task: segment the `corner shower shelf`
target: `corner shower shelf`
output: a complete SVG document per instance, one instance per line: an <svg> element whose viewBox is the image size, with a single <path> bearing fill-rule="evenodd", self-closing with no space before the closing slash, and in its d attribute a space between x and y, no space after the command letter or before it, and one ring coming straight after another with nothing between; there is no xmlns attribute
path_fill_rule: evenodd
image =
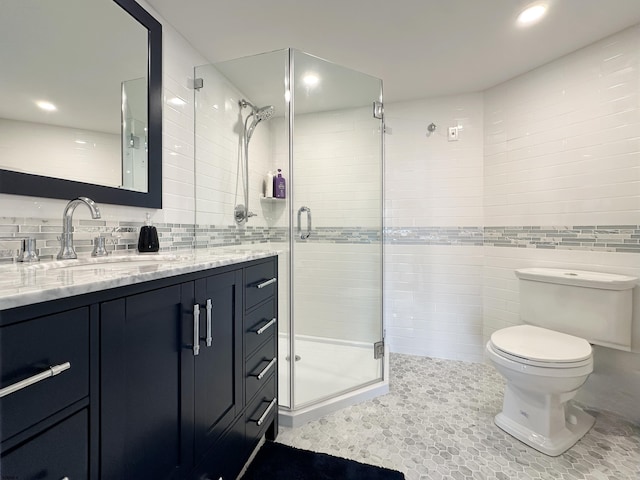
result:
<svg viewBox="0 0 640 480"><path fill-rule="evenodd" d="M261 196L260 199L261 201L270 202L282 202L286 201L286 198L282 198L268 197Z"/></svg>

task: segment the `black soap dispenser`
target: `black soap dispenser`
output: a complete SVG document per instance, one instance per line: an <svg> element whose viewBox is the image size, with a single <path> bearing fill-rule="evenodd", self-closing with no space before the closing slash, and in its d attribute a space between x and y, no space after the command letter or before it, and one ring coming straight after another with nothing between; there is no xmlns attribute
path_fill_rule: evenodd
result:
<svg viewBox="0 0 640 480"><path fill-rule="evenodd" d="M150 218L150 214L147 212L145 225L141 227L138 242L138 252L143 253L150 253L159 251L159 240L157 231L156 227L151 225Z"/></svg>

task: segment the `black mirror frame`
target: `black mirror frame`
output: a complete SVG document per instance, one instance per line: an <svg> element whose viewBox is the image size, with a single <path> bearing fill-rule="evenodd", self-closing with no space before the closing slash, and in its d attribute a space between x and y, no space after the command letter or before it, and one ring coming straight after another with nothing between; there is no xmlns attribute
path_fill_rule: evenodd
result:
<svg viewBox="0 0 640 480"><path fill-rule="evenodd" d="M148 61L148 162L148 189L147 193L68 180L23 173L0 169L0 193L63 199L71 199L80 196L87 196L99 203L144 207L162 209L162 35L162 25L134 0L113 0L148 30Z"/></svg>

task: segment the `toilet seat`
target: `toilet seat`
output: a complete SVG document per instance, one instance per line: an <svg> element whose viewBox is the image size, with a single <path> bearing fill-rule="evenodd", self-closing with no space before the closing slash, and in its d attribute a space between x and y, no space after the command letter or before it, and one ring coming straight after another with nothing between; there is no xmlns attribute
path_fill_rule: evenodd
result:
<svg viewBox="0 0 640 480"><path fill-rule="evenodd" d="M570 335L530 325L520 325L499 330L493 333L489 342L494 353L521 364L547 368L573 368L587 365L592 363L592 350L590 344L584 339Z"/></svg>

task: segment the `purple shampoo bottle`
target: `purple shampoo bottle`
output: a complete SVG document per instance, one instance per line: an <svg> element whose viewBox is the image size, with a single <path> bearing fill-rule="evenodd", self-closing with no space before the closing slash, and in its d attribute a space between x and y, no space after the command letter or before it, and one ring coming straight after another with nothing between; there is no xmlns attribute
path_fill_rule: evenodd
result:
<svg viewBox="0 0 640 480"><path fill-rule="evenodd" d="M281 170L282 169L278 169L278 173L276 177L274 177L273 191L273 195L275 198L279 198L283 199L286 198L286 182L284 177L282 177Z"/></svg>

